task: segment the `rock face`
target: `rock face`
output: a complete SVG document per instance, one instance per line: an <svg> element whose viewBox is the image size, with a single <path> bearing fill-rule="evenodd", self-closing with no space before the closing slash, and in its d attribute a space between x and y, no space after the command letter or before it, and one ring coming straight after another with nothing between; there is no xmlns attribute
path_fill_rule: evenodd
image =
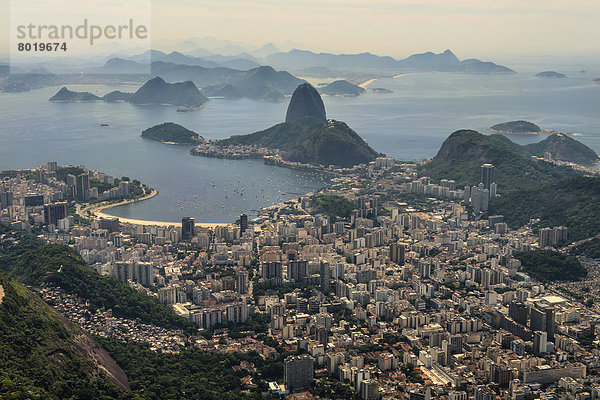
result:
<svg viewBox="0 0 600 400"><path fill-rule="evenodd" d="M308 116L315 118L321 121L326 121L326 114L324 105L320 95L314 87L307 83L305 83L298 86L294 92L287 110L285 122L290 122Z"/></svg>

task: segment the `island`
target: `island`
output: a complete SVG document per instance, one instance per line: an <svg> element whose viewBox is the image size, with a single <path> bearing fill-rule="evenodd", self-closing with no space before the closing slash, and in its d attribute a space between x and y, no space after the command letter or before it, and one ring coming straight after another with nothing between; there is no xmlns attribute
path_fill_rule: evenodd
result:
<svg viewBox="0 0 600 400"><path fill-rule="evenodd" d="M49 99L49 101L54 102L84 102L99 101L103 99L89 92L76 92L68 90L66 87L62 87L56 94Z"/></svg>
<svg viewBox="0 0 600 400"><path fill-rule="evenodd" d="M393 91L389 89L383 88L374 88L373 87L372 92L377 93L382 93L384 94L393 93Z"/></svg>
<svg viewBox="0 0 600 400"><path fill-rule="evenodd" d="M191 150L191 154L211 157L238 158L264 157L266 162L291 167L299 167L299 165L331 165L339 167L349 167L370 162L380 155L374 150L354 131L346 123L326 118L326 112L320 95L312 85L305 83L298 86L293 95L287 110L285 122L276 125L265 130L246 135L233 136L228 139L202 143Z"/></svg>
<svg viewBox="0 0 600 400"><path fill-rule="evenodd" d="M167 105L181 107L185 107L188 111L201 108L208 102L208 99L192 81L179 82L175 83L168 83L160 77L155 77L147 82L134 93L130 93L118 91L111 92L102 97L97 96L88 92L79 92L71 91L64 87L52 97L48 100L54 102L87 102L94 101L117 102L127 102L138 105Z"/></svg>
<svg viewBox="0 0 600 400"><path fill-rule="evenodd" d="M545 71L537 74L535 76L539 78L550 78L554 79L561 78L566 78L567 76L565 74L559 73L555 71Z"/></svg>
<svg viewBox="0 0 600 400"><path fill-rule="evenodd" d="M355 85L351 83L346 80L337 80L327 85L321 89L321 93L326 95L337 96L357 96L361 94L365 93L365 89L359 86Z"/></svg>
<svg viewBox="0 0 600 400"><path fill-rule="evenodd" d="M167 144L193 144L204 141L202 137L196 133L178 124L171 122L167 122L162 124L156 125L147 129L142 132L142 137L158 141Z"/></svg>
<svg viewBox="0 0 600 400"><path fill-rule="evenodd" d="M531 135L540 134L542 131L540 127L533 123L527 121L521 120L516 120L518 121L513 121L497 124L489 128L490 131L498 133L510 134L527 135Z"/></svg>

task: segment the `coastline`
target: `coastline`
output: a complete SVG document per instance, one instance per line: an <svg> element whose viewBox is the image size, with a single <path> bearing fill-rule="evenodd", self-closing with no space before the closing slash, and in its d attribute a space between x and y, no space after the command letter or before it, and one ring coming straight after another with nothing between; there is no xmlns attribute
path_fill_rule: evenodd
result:
<svg viewBox="0 0 600 400"><path fill-rule="evenodd" d="M141 198L131 200L126 200L112 204L107 204L82 210L89 215L82 215L84 218L89 216L90 218L97 219L112 219L117 218L122 223L126 223L135 225L154 226L179 226L182 222L171 222L146 220L118 217L105 213L104 211L114 207L126 205L150 199L158 195L158 190L152 189L151 193ZM207 228L214 228L218 226L224 226L231 225L231 223L208 223L196 222L196 226Z"/></svg>

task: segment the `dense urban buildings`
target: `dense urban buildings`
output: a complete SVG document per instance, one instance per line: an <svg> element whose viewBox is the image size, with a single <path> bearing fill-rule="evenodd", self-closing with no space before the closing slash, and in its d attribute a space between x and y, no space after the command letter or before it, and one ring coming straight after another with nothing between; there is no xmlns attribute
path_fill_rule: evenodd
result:
<svg viewBox="0 0 600 400"><path fill-rule="evenodd" d="M517 253L540 249L558 250L570 236L567 227L534 228L535 221L517 229L510 228L503 215L486 215L495 177L494 165L482 165L480 185L459 188L453 180L434 181L416 174L417 165L380 159L366 166L337 173L325 193L310 193L266 208L252 218L243 213L238 223L206 227L187 216L178 225L133 224L95 216L88 211L102 202L93 189L112 180L103 173L89 170L58 181L57 174L63 167L51 162L29 173L0 179L0 221L16 228L35 231L43 243L63 243L72 247L101 275L110 276L170 307L177 315L192 322L200 331L192 336L113 316L107 309L85 318L85 302L50 286L41 292L58 310L90 332L123 340L146 341L156 350L175 351L181 346L194 346L207 352L251 354L268 363L279 363L279 368L266 377L246 361L239 367L248 388L263 384L265 394L326 397L329 390L345 391L362 399L563 399L593 399L600 393L596 322L600 316L593 287L599 271L592 260L582 260L591 266L589 280L568 284L538 281L525 271ZM113 182L113 192L125 197L132 187ZM332 211L323 206L327 200L347 208Z"/></svg>

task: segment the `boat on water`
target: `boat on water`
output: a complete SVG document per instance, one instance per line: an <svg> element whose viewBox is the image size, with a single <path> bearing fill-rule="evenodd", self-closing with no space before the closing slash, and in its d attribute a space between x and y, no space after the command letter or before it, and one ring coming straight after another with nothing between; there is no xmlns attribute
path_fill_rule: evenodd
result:
<svg viewBox="0 0 600 400"><path fill-rule="evenodd" d="M179 107L175 110L178 112L188 112L193 111L193 109L188 107L185 107L181 106L183 107Z"/></svg>
<svg viewBox="0 0 600 400"><path fill-rule="evenodd" d="M100 126L103 127L109 127L111 126L107 123L101 123Z"/></svg>

